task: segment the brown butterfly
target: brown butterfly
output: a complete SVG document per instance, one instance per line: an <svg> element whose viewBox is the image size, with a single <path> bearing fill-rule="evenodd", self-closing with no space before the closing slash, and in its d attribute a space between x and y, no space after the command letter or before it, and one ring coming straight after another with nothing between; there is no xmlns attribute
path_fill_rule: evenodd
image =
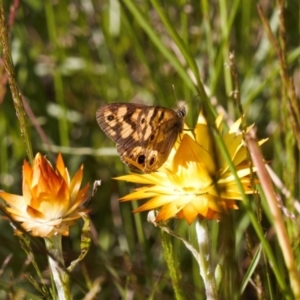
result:
<svg viewBox="0 0 300 300"><path fill-rule="evenodd" d="M184 119L186 112L184 105L177 111L158 106L148 106L139 104L121 103L114 103L100 107L96 113L96 119L101 129L116 143L118 152L122 161L134 170L141 170L146 173L152 172L158 169L166 160L179 135L183 131Z"/></svg>

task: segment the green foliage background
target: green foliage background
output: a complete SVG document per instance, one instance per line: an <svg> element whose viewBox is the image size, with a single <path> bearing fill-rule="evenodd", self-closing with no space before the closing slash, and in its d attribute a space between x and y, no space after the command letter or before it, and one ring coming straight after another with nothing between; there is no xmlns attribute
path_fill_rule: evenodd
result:
<svg viewBox="0 0 300 300"><path fill-rule="evenodd" d="M276 36L279 30L278 7L275 1L208 0L194 1L145 1L119 0L103 1L89 0L54 1L23 0L14 2L15 11L10 10L12 1L3 1L7 20L14 15L12 23L8 26L11 49L18 84L32 113L28 118L34 154L41 151L54 163L57 151L61 152L72 176L83 162L84 166L84 183L100 179L103 183L90 203L93 226L93 245L88 255L72 275L73 299L81 299L89 291L94 280L100 277L101 289L98 295L99 299L148 299L173 299L174 295L161 248L159 230L146 222L147 214L131 215L137 204L119 203L117 199L131 190L132 186L111 179L128 171L118 158L113 143L100 131L95 118L96 109L102 104L117 102L137 102L174 108L183 101L189 107L187 122L192 128L203 102L194 87L191 73L171 31L177 32L197 64L202 82L216 111L223 110L228 123L240 116L233 93L236 88L228 67L230 53L234 53L240 88L240 96L247 124L256 123L258 138L270 137L263 149L265 158L290 192L290 197L285 197L281 187L276 190L290 213L284 216L297 263L299 263L299 215L294 205L299 197L299 149L291 126L286 97L280 75L278 57L268 39L257 10L257 3L261 6ZM241 205L240 210L231 213L220 223L210 222L213 262L222 265L222 278L220 288L220 299L282 299L288 296L280 289L264 254L250 279L246 277L259 241L251 226L246 212ZM21 171L23 160L27 158L11 96L3 69L0 65L0 188L12 193L21 194ZM37 293L23 276L34 272L8 222L0 219L0 272L2 289L20 299L27 293ZM289 1L285 8L287 55L290 74L295 82L296 94L299 100L300 6L299 1ZM174 251L181 277L181 285L186 299L205 299L203 285L197 265L185 247L174 239ZM73 260L80 251L80 223L63 242L67 263ZM263 212L262 226L273 248L279 268L285 274L284 262L272 227ZM183 221L173 220L170 225L182 236L193 238L191 230ZM35 252L48 279L45 253L38 247ZM240 296L243 279L249 284ZM168 25L163 22L160 11L169 19Z"/></svg>

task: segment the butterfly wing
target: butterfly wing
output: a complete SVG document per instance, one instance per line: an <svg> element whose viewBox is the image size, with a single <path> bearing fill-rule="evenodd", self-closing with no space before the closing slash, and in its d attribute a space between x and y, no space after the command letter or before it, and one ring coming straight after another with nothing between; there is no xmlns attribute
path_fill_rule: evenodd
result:
<svg viewBox="0 0 300 300"><path fill-rule="evenodd" d="M100 107L96 113L96 118L98 123L100 127L112 140L118 144L123 145L133 142L138 141L139 137L135 134L137 131L137 126L139 117L142 112L144 106L136 104L115 103Z"/></svg>
<svg viewBox="0 0 300 300"><path fill-rule="evenodd" d="M150 125L149 128L154 128L150 133L145 132L144 136L145 138L144 153L142 153L145 157L145 161L143 167L144 172L148 173L154 171L160 167L166 160L179 135L183 131L184 118L176 112L172 110L161 107L156 106L154 109L155 111L152 116L149 120Z"/></svg>
<svg viewBox="0 0 300 300"><path fill-rule="evenodd" d="M118 103L114 103L99 108L96 114L97 120L100 127L117 145L117 149L122 161L132 169L138 170L142 170L147 173L154 171L160 167L167 158L173 146L177 139L178 135L183 129L183 119L185 112L181 114L172 110L156 106L147 106L138 104Z"/></svg>

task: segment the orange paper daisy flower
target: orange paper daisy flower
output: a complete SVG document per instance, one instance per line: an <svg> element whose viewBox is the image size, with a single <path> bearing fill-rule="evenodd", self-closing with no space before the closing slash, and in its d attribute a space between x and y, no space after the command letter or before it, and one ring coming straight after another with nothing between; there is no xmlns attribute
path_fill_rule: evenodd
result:
<svg viewBox="0 0 300 300"><path fill-rule="evenodd" d="M222 214L230 209L239 209L233 200L241 200L242 198L234 177L229 168L220 151L214 146L209 129L202 115L200 113L196 127L193 133L188 131L182 135L172 151L168 159L165 163L157 172L148 174L132 174L119 177L115 179L147 185L137 189L132 193L120 199L122 201L128 201L152 198L134 212L139 212L148 210L159 209L156 219L156 221L165 221L173 217L184 218L190 225L197 217L211 219L220 219ZM246 193L250 194L254 193L251 187L250 171L247 159L247 153L243 143L242 135L239 129L241 121L240 119L233 124L228 132L222 136L229 153L232 161L236 168L239 177ZM216 120L216 126L221 134L222 128L222 116L220 115Z"/></svg>
<svg viewBox="0 0 300 300"><path fill-rule="evenodd" d="M70 225L74 224L76 219L80 218L82 214L88 210L79 208L87 199L87 192L89 185L87 184L84 188L80 189L83 173L83 164L79 169L71 181L68 171L65 167L61 154L58 154L55 170L48 160L39 153L35 157L32 168L27 161L24 161L23 168L23 195L21 196L0 191L0 196L6 201L9 206L6 210L13 220L20 222L23 229L29 232L34 236L47 237L57 234L68 235Z"/></svg>

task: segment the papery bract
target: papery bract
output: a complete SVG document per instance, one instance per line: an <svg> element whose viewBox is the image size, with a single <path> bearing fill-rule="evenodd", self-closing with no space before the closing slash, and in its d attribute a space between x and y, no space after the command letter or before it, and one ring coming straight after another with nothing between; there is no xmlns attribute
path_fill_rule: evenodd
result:
<svg viewBox="0 0 300 300"><path fill-rule="evenodd" d="M29 232L34 236L47 237L57 234L69 235L69 227L73 224L76 219L80 218L82 214L87 212L87 210L79 207L87 200L88 183L84 188L80 189L83 173L83 164L80 168L71 181L68 171L65 167L61 154L58 154L55 170L48 160L39 153L36 153L32 168L27 161L24 161L23 168L23 195L21 196L0 191L0 197L4 199L9 206L5 209L14 221L20 222L23 229Z"/></svg>
<svg viewBox="0 0 300 300"><path fill-rule="evenodd" d="M220 219L223 213L231 209L239 209L233 200L241 200L242 198L240 191L233 175L230 171L228 165L219 150L215 147L208 127L201 113L193 133L188 131L179 137L179 142L175 146L166 162L157 172L148 174L132 174L119 177L115 179L147 185L138 189L119 200L124 201L128 201L152 198L134 211L138 212L155 209L159 209L156 219L156 221L165 221L173 217L183 218L190 224L197 218ZM240 119L233 124L228 132L222 136L238 175L240 179L246 194L252 194L253 190L251 186L250 170L247 159L247 153L243 143L242 135L239 131ZM222 116L220 115L216 120L216 127L221 133L222 127ZM265 140L260 142L261 145Z"/></svg>

